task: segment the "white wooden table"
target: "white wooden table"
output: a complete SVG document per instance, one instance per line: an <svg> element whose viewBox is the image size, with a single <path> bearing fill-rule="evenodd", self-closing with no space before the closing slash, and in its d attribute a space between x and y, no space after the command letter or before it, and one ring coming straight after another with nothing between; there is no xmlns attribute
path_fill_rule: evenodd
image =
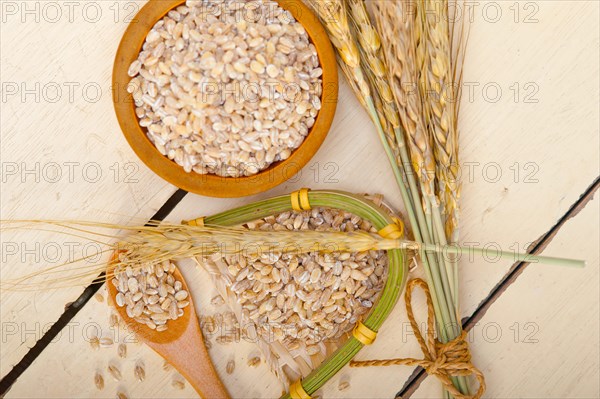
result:
<svg viewBox="0 0 600 399"><path fill-rule="evenodd" d="M523 249L538 241L541 254L587 259L585 270L569 270L539 265L518 266L506 262L460 261L462 316L470 319L470 341L475 364L484 371L489 386L485 397L599 397L599 200L592 196L599 173L599 3L595 1L559 1L479 2L475 8L467 62L461 119L461 153L464 181L461 228L463 242L496 243L505 249L515 245ZM148 220L176 190L142 165L122 137L111 106L110 79L113 56L130 14L144 2L107 1L91 2L2 1L0 31L2 218L65 218L130 223ZM197 397L188 385L181 391L171 387L174 372L162 370L162 360L145 346L130 344L128 358L120 361L125 379L117 384L105 374L106 388L98 392L92 383L95 371L118 359L115 347L92 351L87 340L96 328L105 336L116 334L108 325L109 306L92 299L16 380L6 398L52 397L61 398L114 397L118 388L134 398ZM251 198L219 200L188 194L167 218L173 221L215 213L246 202L306 187L384 194L392 205L401 209L398 192L371 124L346 85L342 82L338 111L331 131L321 150L296 180ZM4 379L63 312L66 305L82 294L79 288L54 291L26 292L1 292L0 307L2 326L0 374ZM402 391L415 397L440 397L439 382L427 377L421 385L412 379L413 368L345 369L321 390L324 397L389 398ZM225 346L213 345L210 351L220 374L233 397L277 397L283 388L264 365L248 370L245 358L259 352L253 344L242 342ZM407 324L403 301L399 302L373 346L363 350L357 358L421 356L413 337L403 333ZM59 242L55 237L39 233L3 236L1 279L11 278L40 267L34 256L45 249L35 249L35 243ZM202 271L190 267L184 269L200 313L218 312L208 301L216 294ZM133 365L141 358L146 365L147 379L141 384L133 379ZM14 245L34 248L24 261L10 252ZM233 357L238 365L232 376L225 373L225 364ZM337 390L339 379L350 380L351 388L342 393ZM326 163L336 164L336 174L327 177ZM416 302L417 314L425 315L423 303ZM130 338L119 329L119 342ZM577 209L571 209L585 193Z"/></svg>

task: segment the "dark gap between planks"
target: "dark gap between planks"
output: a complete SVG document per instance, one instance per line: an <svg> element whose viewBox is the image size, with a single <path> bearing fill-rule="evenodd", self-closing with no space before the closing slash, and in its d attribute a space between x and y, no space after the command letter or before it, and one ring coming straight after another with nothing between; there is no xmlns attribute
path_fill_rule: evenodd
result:
<svg viewBox="0 0 600 399"><path fill-rule="evenodd" d="M0 398L4 397L16 380L20 377L42 352L61 331L77 314L94 295L104 283L104 277L105 273L103 272L91 283L75 301L70 303L65 306L65 311L52 326L11 370L5 377L0 380ZM155 221L161 221L165 219L187 194L184 190L178 189L161 207L150 220Z"/></svg>
<svg viewBox="0 0 600 399"><path fill-rule="evenodd" d="M462 324L464 330L469 331L476 323L480 321L490 308L498 299L517 279L523 272L530 263L520 262L512 266L510 270L496 286L492 290L488 296L484 299L471 316L464 318ZM526 253L536 255L543 251L566 222L577 215L593 198L595 193L600 187L600 176L593 183L548 232L541 236ZM400 391L396 394L396 398L408 398L415 393L421 383L428 376L423 368L416 368L413 372Z"/></svg>

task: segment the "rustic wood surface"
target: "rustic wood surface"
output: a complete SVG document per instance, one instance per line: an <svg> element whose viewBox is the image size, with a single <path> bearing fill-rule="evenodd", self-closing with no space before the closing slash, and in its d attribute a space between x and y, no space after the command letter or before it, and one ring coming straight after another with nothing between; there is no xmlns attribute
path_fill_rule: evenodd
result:
<svg viewBox="0 0 600 399"><path fill-rule="evenodd" d="M559 269L542 265L530 265L477 322L471 345L475 362L488 376L488 397L598 397L598 200L588 203L578 215L558 227L557 223L598 176L599 98L598 2L539 1L535 2L483 2L475 8L465 73L466 86L461 111L461 153L464 184L461 227L462 241L522 250L551 231L557 230L544 254L585 258L589 264L584 271ZM89 23L79 14L59 22L22 23L20 10L0 25L2 46L1 69L4 95L9 81L34 87L35 83L62 82L98 82L104 93L95 104L81 96L52 103L42 97L37 104L32 93L21 102L21 91L2 102L2 218L32 217L110 220L123 223L150 217L175 190L144 168L124 141L114 118L108 88L113 55L131 7L124 2L99 2L103 15L98 23ZM117 358L116 346L92 351L88 341L94 330L123 342L135 339L123 329L109 329L107 304L92 300L19 378L5 397L114 397L118 389L133 397L198 397L188 383L182 391L171 386L176 373L163 370L163 360L146 347L129 342L127 360ZM188 194L168 218L173 221L211 214L246 202L306 187L384 194L389 203L401 210L398 193L373 129L346 85L342 82L339 106L331 133L315 157L297 178L261 195L240 199L215 200ZM5 376L40 336L43 327L56 320L81 289L31 293L2 292L1 376ZM209 354L232 397L275 397L283 388L263 363L254 369L246 365L248 357L258 354L257 346L247 341L222 346L213 341ZM322 390L323 397L394 397L415 370L403 367L352 369L347 367ZM461 259L461 302L463 318L473 315L513 265L509 262ZM357 355L359 359L421 356L409 328L401 300L380 332L377 342ZM90 184L76 175L75 181L35 182L33 175L9 174L13 165L71 161L100 163L105 180ZM226 310L209 305L216 292L205 273L189 264L182 270L191 286L198 313L209 314ZM137 183L114 182L112 164L137 163ZM15 255L1 269L3 280L39 266L30 260L23 265ZM415 391L415 397L440 397L439 384L430 377ZM105 369L110 361L120 365L125 379L113 382ZM147 375L143 384L133 379L133 365L142 359ZM103 371L106 388L97 392L92 380L97 369ZM48 241L48 236L12 238L14 242ZM225 373L225 364L235 358L236 368L232 375ZM351 383L349 390L339 393L337 386L342 379ZM414 304L417 315L426 315L422 300ZM496 343L491 336L499 328L503 335ZM45 60L43 69L32 53Z"/></svg>
<svg viewBox="0 0 600 399"><path fill-rule="evenodd" d="M532 397L555 398L589 398L598 397L600 378L597 365L599 336L598 301L589 300L600 295L598 281L600 277L598 266L599 258L598 243L600 239L597 224L589 221L598 221L600 217L600 200L597 196L578 214L566 223L542 254L552 256L567 256L585 258L589 263L586 269L576 273L566 269L554 268L545 271L538 265L530 265L517 280L477 324L469 334L470 341L475 349L474 360L487 376L488 389L486 397L495 398L521 398ZM417 398L430 398L439 395L439 385L433 378L428 378L412 397Z"/></svg>
<svg viewBox="0 0 600 399"><path fill-rule="evenodd" d="M126 26L123 17L116 24L108 3L93 3L102 6L102 16L97 22L93 6L88 6L89 15L83 16L83 4L74 9L71 22L66 14L68 2L56 3L63 13L62 20L52 23L54 16L52 8L43 8L45 2L2 3L0 75L2 83L1 140L0 153L2 172L1 219L35 218L100 220L121 224L145 221L155 213L176 189L156 176L137 159L120 132L111 102L110 82L113 56L120 37ZM0 375L5 376L10 370L63 312L66 304L77 299L83 290L79 287L47 292L2 292L0 311L3 326L0 347ZM49 234L3 233L1 279L5 280L38 270L41 266L56 265L80 254L85 249L95 250L81 241ZM21 19L26 6L34 12ZM21 248L29 253L21 257ZM102 45L98 45L98 37L102 37ZM18 9L11 15L13 5ZM15 246L20 249L13 255Z"/></svg>

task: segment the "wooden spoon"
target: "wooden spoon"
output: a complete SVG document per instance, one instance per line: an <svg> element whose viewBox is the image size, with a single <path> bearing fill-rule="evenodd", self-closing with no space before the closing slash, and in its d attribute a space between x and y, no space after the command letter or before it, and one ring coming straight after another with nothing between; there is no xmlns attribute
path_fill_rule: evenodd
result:
<svg viewBox="0 0 600 399"><path fill-rule="evenodd" d="M201 397L208 399L219 398L229 398L227 391L217 375L205 345L191 296L190 294L187 299L190 303L184 310L184 314L176 320L167 321L168 330L159 332L139 323L128 316L125 307L117 307L115 298L118 292L112 282L107 282L107 287L111 303L115 308L120 316L135 333L139 339L144 342L176 368L188 381ZM190 292L184 279L177 268L173 274L176 280L182 282L182 289Z"/></svg>

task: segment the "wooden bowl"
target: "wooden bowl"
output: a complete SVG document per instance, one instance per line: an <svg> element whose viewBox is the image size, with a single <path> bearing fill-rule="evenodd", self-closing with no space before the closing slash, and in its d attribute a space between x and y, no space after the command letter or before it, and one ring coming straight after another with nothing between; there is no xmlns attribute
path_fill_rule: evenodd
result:
<svg viewBox="0 0 600 399"><path fill-rule="evenodd" d="M128 70L131 63L136 60L147 35L151 28L172 9L185 3L185 0L150 0L138 13L129 25L118 47L113 70L113 100L117 118L127 141L140 159L153 171L171 184L190 192L213 197L239 197L260 193L276 186L293 177L315 154L324 140L332 123L337 104L338 82L336 59L332 46L324 29L314 14L299 0L276 0L282 8L287 10L303 25L316 49L323 72L322 107L317 116L315 123L302 143L286 160L271 164L268 168L254 175L246 177L223 177L211 174L201 175L194 172L186 173L182 167L161 154L147 137L146 130L139 125L132 96L126 90L131 79L128 75Z"/></svg>

